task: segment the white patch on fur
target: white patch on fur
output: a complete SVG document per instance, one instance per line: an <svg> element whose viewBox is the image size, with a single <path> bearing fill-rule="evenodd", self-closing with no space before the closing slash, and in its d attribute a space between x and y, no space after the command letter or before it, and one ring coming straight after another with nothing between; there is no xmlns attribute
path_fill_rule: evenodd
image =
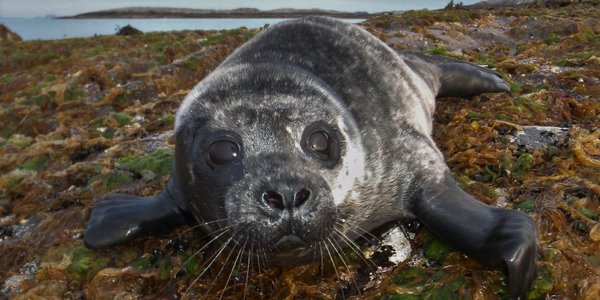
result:
<svg viewBox="0 0 600 300"><path fill-rule="evenodd" d="M286 126L286 130L289 134L291 138L294 142L294 146L297 150L301 152L303 151L302 147L300 143L302 134L299 130L294 130L290 125Z"/></svg>
<svg viewBox="0 0 600 300"><path fill-rule="evenodd" d="M190 163L186 166L188 167L188 172L190 176L191 180L190 184L193 185L195 184L195 182L194 167L192 163Z"/></svg>
<svg viewBox="0 0 600 300"><path fill-rule="evenodd" d="M333 178L327 177L325 178L331 180L329 184L332 192L334 203L337 207L349 199L357 200L359 196L355 189L355 187L365 175L365 152L361 140L352 139L346 135L348 128L346 128L346 118L340 116L336 119L338 128L344 136L346 143L344 156L342 158L341 165L337 170L337 176Z"/></svg>

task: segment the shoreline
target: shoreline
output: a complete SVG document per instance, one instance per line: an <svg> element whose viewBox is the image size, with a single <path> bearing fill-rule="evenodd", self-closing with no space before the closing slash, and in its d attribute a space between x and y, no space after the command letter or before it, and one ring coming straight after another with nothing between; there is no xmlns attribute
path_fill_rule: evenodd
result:
<svg viewBox="0 0 600 300"><path fill-rule="evenodd" d="M182 9L178 8L162 8L140 7L128 8L98 11L69 16L56 17L55 19L162 19L174 18L181 19L193 18L212 19L232 18L239 19L248 18L252 19L283 18L296 18L310 16L326 16L344 19L365 19L385 14L386 12L375 13L359 12L348 12L327 10L309 9L288 9L266 10L266 11L250 8L227 10Z"/></svg>

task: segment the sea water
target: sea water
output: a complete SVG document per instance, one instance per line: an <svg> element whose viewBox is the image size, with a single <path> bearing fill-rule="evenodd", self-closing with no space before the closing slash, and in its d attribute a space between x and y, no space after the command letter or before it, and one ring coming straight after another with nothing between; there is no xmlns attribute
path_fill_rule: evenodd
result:
<svg viewBox="0 0 600 300"><path fill-rule="evenodd" d="M1 18L0 23L4 23L8 28L19 35L23 40L44 40L94 36L95 35L110 35L114 34L122 27L130 25L144 32L159 31L190 30L210 30L233 29L242 27L251 28L257 28L262 27L269 23L271 25L286 19L276 18L219 18L211 19L177 18L137 19L63 19L41 18ZM342 19L347 22L358 23L365 19Z"/></svg>

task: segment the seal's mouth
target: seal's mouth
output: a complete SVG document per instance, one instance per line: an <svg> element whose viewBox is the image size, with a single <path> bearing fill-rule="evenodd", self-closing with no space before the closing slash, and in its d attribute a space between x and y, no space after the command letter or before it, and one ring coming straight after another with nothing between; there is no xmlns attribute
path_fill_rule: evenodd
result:
<svg viewBox="0 0 600 300"><path fill-rule="evenodd" d="M306 248L308 244L298 236L294 234L289 234L282 237L275 243L274 248L282 252L287 252L295 250L300 250Z"/></svg>
<svg viewBox="0 0 600 300"><path fill-rule="evenodd" d="M282 266L297 265L314 261L314 257L316 256L316 250L315 245L307 242L297 235L295 234L287 234L278 239L271 248L269 259L273 264Z"/></svg>

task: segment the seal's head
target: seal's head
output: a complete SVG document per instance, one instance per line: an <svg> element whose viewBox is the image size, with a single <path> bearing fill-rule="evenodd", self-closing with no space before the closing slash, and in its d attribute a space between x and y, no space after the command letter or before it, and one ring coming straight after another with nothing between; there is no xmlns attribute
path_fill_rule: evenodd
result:
<svg viewBox="0 0 600 300"><path fill-rule="evenodd" d="M346 219L342 204L352 195L353 186L362 179L364 160L360 133L354 121L335 93L315 76L294 66L271 64L244 64L220 69L201 82L186 99L177 116L176 132L177 137L175 174L187 206L201 223L219 220L207 229L213 233L228 226L233 240L258 249L263 248L274 261L301 262L313 257L321 242L330 238L336 223Z"/></svg>

